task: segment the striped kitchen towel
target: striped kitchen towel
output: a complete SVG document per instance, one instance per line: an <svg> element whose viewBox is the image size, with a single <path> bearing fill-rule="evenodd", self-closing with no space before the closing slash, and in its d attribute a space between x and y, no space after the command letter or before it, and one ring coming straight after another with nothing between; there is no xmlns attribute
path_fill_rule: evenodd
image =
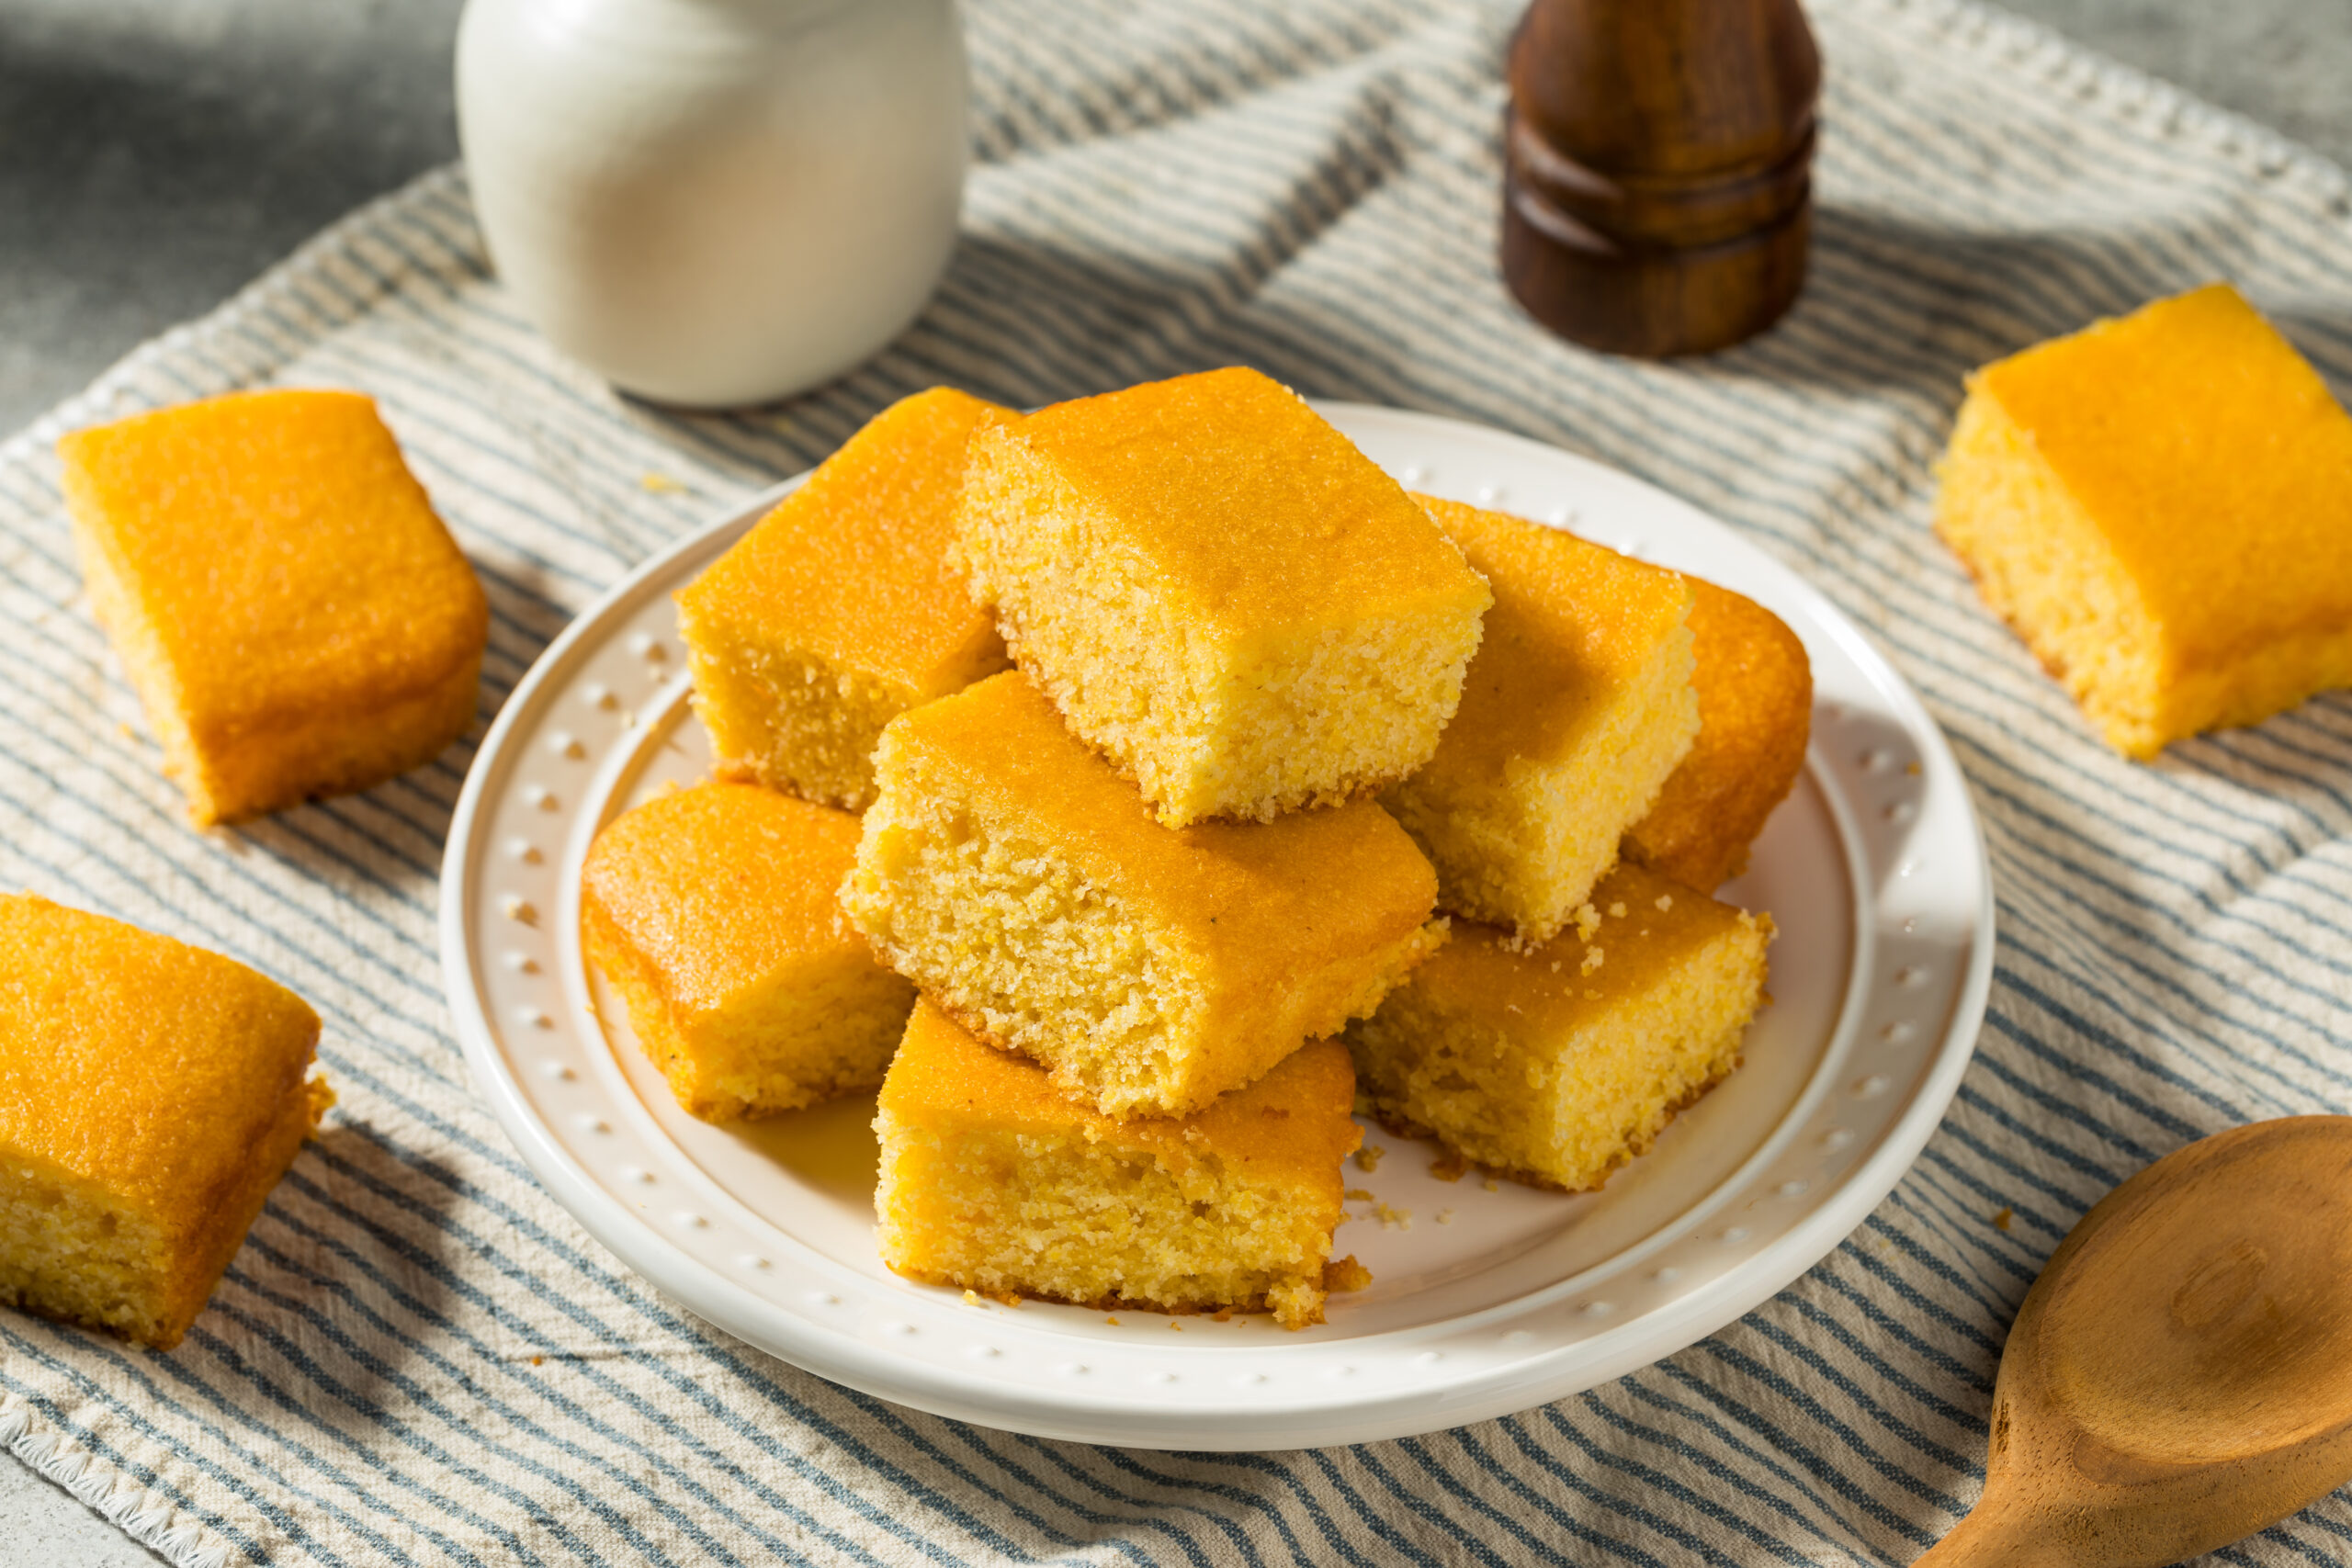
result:
<svg viewBox="0 0 2352 1568"><path fill-rule="evenodd" d="M1508 303L1494 266L1501 58L1517 0L970 0L977 156L964 242L937 301L897 345L834 388L769 412L688 418L623 401L546 349L492 280L458 175L442 172L340 224L215 315L154 342L0 451L0 614L13 654L0 694L0 886L22 886L231 952L313 999L340 1106L283 1183L187 1343L166 1357L0 1313L0 1440L180 1564L1282 1562L1905 1563L1977 1495L1990 1382L2008 1317L2056 1239L2111 1184L2181 1143L2233 1123L2352 1102L2352 700L2337 696L2132 766L2102 749L1928 533L1931 469L1969 367L2209 277L2235 279L2337 384L2352 381L2352 187L2333 165L2017 21L1959 0L1815 0L1828 71L1812 282L1797 311L1764 340L1695 364L1608 361L1553 341ZM536 1185L475 1093L450 1034L435 953L435 871L470 748L377 790L209 836L191 831L78 590L50 446L62 429L256 383L342 384L373 392L484 577L495 606L483 719L571 615L645 554L828 451L889 399L941 379L1023 405L1229 361L1255 364L1310 394L1433 410L1520 431L1634 471L1729 521L1827 592L1889 649L1951 736L1984 814L2003 931L1989 1021L1952 1111L1914 1170L1861 1228L1800 1281L1724 1333L1636 1375L1525 1415L1413 1440L1261 1456L1127 1452L1030 1439L930 1417L834 1387L702 1327L613 1261ZM2352 1506L2335 1497L2224 1556L2243 1562L2338 1562L2352 1552Z"/></svg>

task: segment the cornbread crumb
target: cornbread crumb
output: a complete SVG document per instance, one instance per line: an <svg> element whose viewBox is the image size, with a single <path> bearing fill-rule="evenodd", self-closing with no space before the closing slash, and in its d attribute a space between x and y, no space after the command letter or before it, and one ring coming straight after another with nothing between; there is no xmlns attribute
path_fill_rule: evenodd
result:
<svg viewBox="0 0 2352 1568"><path fill-rule="evenodd" d="M967 1287L962 1292L964 1301L967 1304L978 1305L981 1299L977 1292Z"/></svg>
<svg viewBox="0 0 2352 1568"><path fill-rule="evenodd" d="M1351 1254L1327 1264L1324 1273L1324 1285L1327 1292L1336 1293L1352 1293L1365 1289L1373 1280L1372 1271Z"/></svg>
<svg viewBox="0 0 2352 1568"><path fill-rule="evenodd" d="M1351 1027L1348 1039L1358 1063L1360 1108L1399 1133L1431 1133L1463 1157L1520 1180L1572 1191L1596 1189L1617 1166L1646 1148L1676 1111L1730 1072L1761 991L1770 922L1683 889L1646 939L1622 932L1611 937L1612 960L1595 987L1572 986L1551 973L1548 952L1515 953L1502 931L1470 928L1400 987L1374 1017ZM1667 886L1653 872L1623 863L1603 886L1629 902L1652 902ZM1577 939L1565 932L1554 942L1573 948Z"/></svg>
<svg viewBox="0 0 2352 1568"><path fill-rule="evenodd" d="M1287 1328L1321 1321L1324 1269L1341 1201L1340 1162L1358 1145L1348 1054L1333 1042L1310 1043L1260 1079L1188 1119L1197 1141L1181 1136L1185 1124L1158 1119L1118 1122L1059 1096L1038 1066L979 1043L927 1002L918 1004L882 1091L876 1125L881 1146L876 1234L885 1263L908 1278L986 1291L1010 1291L1110 1309L1272 1311Z"/></svg>
<svg viewBox="0 0 2352 1568"><path fill-rule="evenodd" d="M854 863L859 824L850 815L747 784L710 781L650 799L606 825L591 845L581 876L583 934L588 953L621 997L648 1055L662 1069L681 1107L716 1122L798 1109L879 1084L913 1002L913 987L879 964L838 910L833 893Z"/></svg>
<svg viewBox="0 0 2352 1568"><path fill-rule="evenodd" d="M1009 412L944 386L900 400L874 418L678 596L680 625L694 677L696 710L710 736L718 772L851 810L862 810L873 797L871 754L884 726L900 712L946 694L1005 666L1007 657L988 616L971 603L961 576L947 560L962 491L966 449L972 432L1010 417Z"/></svg>
<svg viewBox="0 0 2352 1568"><path fill-rule="evenodd" d="M1023 673L1012 671L903 716L886 730L876 761L879 788L841 903L881 954L974 1032L1045 1063L1064 1090L1113 1115L1185 1115L1265 1072L1308 1038L1335 1033L1346 1019L1367 1012L1444 938L1443 921L1430 923L1436 877L1403 830L1369 799L1262 823L1212 823L1173 832L1156 823L1135 789L1071 734Z"/></svg>
<svg viewBox="0 0 2352 1568"><path fill-rule="evenodd" d="M2216 727L2254 724L2320 690L2352 683L2352 422L2311 366L2233 288L2217 283L2025 351L1974 373L1941 468L1935 527L1973 572L1986 604L2017 631L2116 750L2144 761L2172 741Z"/></svg>
<svg viewBox="0 0 2352 1568"><path fill-rule="evenodd" d="M1654 908L1662 912L1668 911L1674 907L1671 894L1661 894L1655 903Z"/></svg>
<svg viewBox="0 0 2352 1568"><path fill-rule="evenodd" d="M1580 973L1588 976L1601 967L1605 958L1605 950L1596 945L1586 947L1580 964Z"/></svg>
<svg viewBox="0 0 2352 1568"><path fill-rule="evenodd" d="M1410 1230L1413 1213L1409 1210L1397 1210L1384 1202L1376 1202L1373 1216L1378 1219L1384 1229Z"/></svg>
<svg viewBox="0 0 2352 1568"><path fill-rule="evenodd" d="M1589 902L1579 905L1573 917L1578 940L1588 942L1601 928L1602 917L1593 905Z"/></svg>
<svg viewBox="0 0 2352 1568"><path fill-rule="evenodd" d="M1438 1212L1435 1217L1438 1224L1449 1224L1453 1223L1455 1213L1454 1209L1447 1208Z"/></svg>
<svg viewBox="0 0 2352 1568"><path fill-rule="evenodd" d="M1532 522L1430 497L1416 499L1492 584L1496 601L1464 683L1462 704L1429 765L1382 797L1438 868L1441 908L1474 919L1513 928L1521 942L1539 944L1561 930L1617 857L1623 834L1644 816L1691 745L1701 725L1693 682L1692 591L1681 577Z"/></svg>
<svg viewBox="0 0 2352 1568"><path fill-rule="evenodd" d="M1627 914L1627 906L1620 899L1611 903L1609 908L1609 914L1614 918L1624 919Z"/></svg>
<svg viewBox="0 0 2352 1568"><path fill-rule="evenodd" d="M1430 1167L1430 1175L1438 1180L1450 1183L1458 1182L1472 1168L1458 1151L1448 1148L1442 1150Z"/></svg>
<svg viewBox="0 0 2352 1568"><path fill-rule="evenodd" d="M1369 1190L1353 1188L1345 1189L1343 1196L1346 1201L1372 1201L1374 1196Z"/></svg>
<svg viewBox="0 0 2352 1568"><path fill-rule="evenodd" d="M118 1334L160 1350L173 1348L198 1316L272 1190L334 1096L309 1074L321 1028L317 1013L291 992L231 959L28 894L0 897L0 1303Z"/></svg>
<svg viewBox="0 0 2352 1568"><path fill-rule="evenodd" d="M1456 706L1489 595L1485 583L1402 490L1292 392L1254 370L1229 367L1059 404L975 436L959 539L976 597L994 605L1007 646L1079 735L1111 757L1169 828L1216 818L1266 820L1301 807L1335 802L1407 775L1429 760Z"/></svg>
<svg viewBox="0 0 2352 1568"><path fill-rule="evenodd" d="M1367 1175L1374 1172L1386 1151L1384 1145L1367 1144L1356 1152L1355 1162Z"/></svg>
<svg viewBox="0 0 2352 1568"><path fill-rule="evenodd" d="M285 389L232 394L75 432L59 441L62 482L88 595L198 826L236 821L319 797L363 790L432 761L473 724L489 626L488 603L470 566L434 511L371 400L355 392Z"/></svg>

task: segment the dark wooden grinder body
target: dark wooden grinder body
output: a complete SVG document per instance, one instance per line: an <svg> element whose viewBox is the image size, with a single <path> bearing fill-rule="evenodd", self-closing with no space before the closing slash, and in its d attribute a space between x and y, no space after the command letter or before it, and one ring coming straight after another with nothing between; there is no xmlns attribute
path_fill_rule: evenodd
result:
<svg viewBox="0 0 2352 1568"><path fill-rule="evenodd" d="M1502 258L1505 279L1530 313L1566 338L1603 351L1652 357L1712 352L1765 330L1792 304L1804 282L1811 215L1810 170L1820 71L1818 52L1797 0L1532 0L1510 51Z"/></svg>

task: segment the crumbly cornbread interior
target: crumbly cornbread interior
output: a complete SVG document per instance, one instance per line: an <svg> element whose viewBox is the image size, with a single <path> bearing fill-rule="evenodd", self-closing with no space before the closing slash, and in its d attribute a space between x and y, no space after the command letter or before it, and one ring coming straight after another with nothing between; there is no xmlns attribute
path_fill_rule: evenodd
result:
<svg viewBox="0 0 2352 1568"><path fill-rule="evenodd" d="M1461 926L1452 942L1346 1036L1357 1064L1360 1107L1400 1134L1432 1134L1463 1156L1524 1182L1572 1191L1599 1189L1615 1168L1647 1149L1673 1115L1738 1066L1741 1040L1761 998L1771 921L1710 899L1635 865L1622 863L1600 884L1576 925L1540 948L1523 949L1500 930Z"/></svg>
<svg viewBox="0 0 2352 1568"><path fill-rule="evenodd" d="M212 399L70 434L59 442L63 484L89 596L198 825L234 821L320 796L363 789L430 761L472 724L489 621L487 602L472 570L432 509L368 397L337 390L270 390Z"/></svg>
<svg viewBox="0 0 2352 1568"><path fill-rule="evenodd" d="M1690 750L1666 781L1646 815L1625 832L1622 853L1691 888L1709 894L1745 869L1751 846L1801 772L1809 739L1813 691L1809 660L1801 638L1773 613L1743 595L1694 578L1686 578L1694 593L1690 620L1693 637L1693 683L1701 726Z"/></svg>
<svg viewBox="0 0 2352 1568"><path fill-rule="evenodd" d="M1005 667L1007 656L988 613L972 603L961 574L949 563L969 437L975 430L1012 417L1009 411L944 386L905 398L877 415L678 596L681 633L689 652L697 712L711 738L718 773L859 811L872 799L871 755L883 728L897 715Z"/></svg>
<svg viewBox="0 0 2352 1568"><path fill-rule="evenodd" d="M859 824L851 815L747 784L714 781L654 797L605 827L582 868L583 932L591 957L621 996L641 1043L687 1111L713 1122L802 1108L880 1083L914 998L910 983L882 965L837 907L833 894L854 863Z"/></svg>
<svg viewBox="0 0 2352 1568"><path fill-rule="evenodd" d="M1144 1306L1164 1311L1269 1310L1288 1328L1322 1321L1324 1273L1342 1201L1340 1162L1362 1140L1351 1117L1353 1075L1345 1049L1329 1040L1308 1043L1259 1080L1186 1119L1113 1121L1063 1098L1038 1066L979 1043L927 1002L918 1005L881 1094L876 1126L881 1147L877 1235L884 1261L906 1277L998 1294L1014 1293L1104 1307Z"/></svg>
<svg viewBox="0 0 2352 1568"><path fill-rule="evenodd" d="M1383 800L1438 868L1442 908L1477 920L1512 927L1523 942L1543 942L1557 931L1616 859L1623 831L1643 817L1690 750L1701 726L1693 683L1692 589L1680 576L1523 519L1424 495L1416 498L1493 587L1482 644L1467 672L1461 705L1428 766L1385 793Z"/></svg>
<svg viewBox="0 0 2352 1568"><path fill-rule="evenodd" d="M1298 807L1331 803L1409 773L1428 760L1455 707L1488 598L1485 585L1402 490L1289 390L1253 370L1218 370L1061 404L975 435L958 538L976 598L993 604L1008 647L1078 734L1110 756L1170 828L1215 818L1266 820Z"/></svg>
<svg viewBox="0 0 2352 1568"><path fill-rule="evenodd" d="M0 1303L98 1328L163 1350L175 1345L199 1313L277 1179L334 1098L323 1083L307 1077L319 1032L319 1017L295 995L232 960L109 919L25 895L0 897Z"/></svg>
<svg viewBox="0 0 2352 1568"><path fill-rule="evenodd" d="M969 1030L1046 1065L1062 1089L1114 1115L1182 1115L1259 1077L1301 1043L1367 1011L1443 938L1430 922L1436 879L1406 834L1372 801L1286 816L1269 823L1209 823L1174 831L1158 825L1135 789L1072 735L1022 672L1012 671L902 716L886 731L876 761L880 794L865 818L856 871L842 886L842 904L881 954Z"/></svg>
<svg viewBox="0 0 2352 1568"><path fill-rule="evenodd" d="M1971 570L1988 605L2008 621L2118 751L2145 760L2173 740L2211 728L2255 723L2321 689L2352 683L2352 422L2311 366L2232 288L2217 284L2025 351L1974 374L1941 469L1935 526Z"/></svg>

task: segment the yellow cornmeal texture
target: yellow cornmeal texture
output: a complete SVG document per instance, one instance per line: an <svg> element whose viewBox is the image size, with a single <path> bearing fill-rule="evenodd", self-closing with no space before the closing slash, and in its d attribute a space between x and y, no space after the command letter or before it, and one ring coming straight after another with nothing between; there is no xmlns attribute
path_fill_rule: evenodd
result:
<svg viewBox="0 0 2352 1568"><path fill-rule="evenodd" d="M1134 787L1072 735L1023 674L1013 671L902 716L887 730L876 758L880 795L865 816L856 870L842 889L842 904L884 957L970 1030L1046 1064L1063 1089L1114 1116L1184 1114L1259 1077L1306 1042L1371 1009L1443 935L1428 925L1437 887L1430 867L1393 819L1369 800L1258 823L1210 823L1178 830L1159 827Z"/></svg>
<svg viewBox="0 0 2352 1568"><path fill-rule="evenodd" d="M2352 683L2352 422L2312 367L2232 288L2217 284L2029 350L1975 373L1941 469L1936 528L1973 571L1986 603L2018 632L2116 750L2147 760L2171 741L2211 728L2252 724L2323 689Z"/></svg>
<svg viewBox="0 0 2352 1568"><path fill-rule="evenodd" d="M600 831L582 868L583 925L589 953L627 1004L631 1023L684 1109L713 1122L801 1108L880 1083L913 999L912 987L878 963L837 907L835 892L854 863L859 829L856 818L748 784L710 782L649 800Z"/></svg>
<svg viewBox="0 0 2352 1568"><path fill-rule="evenodd" d="M89 595L198 825L232 821L325 795L364 789L432 760L471 725L488 626L488 605L473 571L435 514L369 399L353 392L293 390L234 394L71 434L59 442L66 496Z"/></svg>
<svg viewBox="0 0 2352 1568"><path fill-rule="evenodd" d="M1812 696L1809 659L1801 639L1775 615L1744 596L1697 579L1687 579L1694 593L1690 621L1694 637L1694 686L1702 722L1691 750L1665 783L1648 813L1626 832L1622 847L1624 855L1694 889L1709 893L1745 869L1750 847L1802 769L1809 735Z"/></svg>
<svg viewBox="0 0 2352 1568"><path fill-rule="evenodd" d="M979 1043L927 1002L917 1006L878 1100L877 1240L886 1264L906 1277L995 1294L1017 1293L1103 1308L1147 1307L1163 1311L1270 1310L1291 1329L1321 1322L1327 1262L1342 1205L1341 1161L1362 1140L1351 1115L1354 1079L1346 1050L1332 1041L1313 1042L1254 1084L1183 1120L1112 1121L1062 1098L1037 1066Z"/></svg>
<svg viewBox="0 0 2352 1568"><path fill-rule="evenodd" d="M1428 760L1456 705L1488 596L1486 587L1405 492L1287 389L1255 372L1235 367L1054 406L974 439L960 537L975 595L994 606L1012 653L1081 736L1113 759L1170 828L1213 818L1265 820L1290 808L1336 801L1410 773Z"/></svg>
<svg viewBox="0 0 2352 1568"><path fill-rule="evenodd" d="M1430 497L1416 498L1491 584L1495 598L1458 711L1428 766L1385 794L1384 802L1437 866L1442 908L1477 920L1513 927L1522 941L1542 942L1556 932L1617 857L1621 836L1650 808L1662 784L1690 750L1701 722L1692 683L1691 590L1679 576L1532 522Z"/></svg>
<svg viewBox="0 0 2352 1568"><path fill-rule="evenodd" d="M1350 1027L1362 1108L1398 1133L1436 1137L1462 1156L1524 1182L1574 1192L1600 1188L1618 1166L1645 1151L1675 1114L1736 1067L1745 1028L1760 1002L1771 921L1717 902L1627 863L1601 881L1577 924L1541 948L1521 950L1499 930L1465 926L1369 1020Z"/></svg>
<svg viewBox="0 0 2352 1568"><path fill-rule="evenodd" d="M903 399L875 418L678 596L682 635L688 648L698 713L711 738L718 771L851 810L862 810L873 796L871 753L884 726L899 712L948 694L1007 665L989 615L973 604L961 574L947 564L972 431L1012 416L1009 412L944 386Z"/></svg>
<svg viewBox="0 0 2352 1568"><path fill-rule="evenodd" d="M294 994L230 959L107 919L24 895L0 897L0 1303L115 1333L162 1350L175 1346L203 1307L271 1190L334 1097L323 1083L307 1077L321 1028L317 1014Z"/></svg>

